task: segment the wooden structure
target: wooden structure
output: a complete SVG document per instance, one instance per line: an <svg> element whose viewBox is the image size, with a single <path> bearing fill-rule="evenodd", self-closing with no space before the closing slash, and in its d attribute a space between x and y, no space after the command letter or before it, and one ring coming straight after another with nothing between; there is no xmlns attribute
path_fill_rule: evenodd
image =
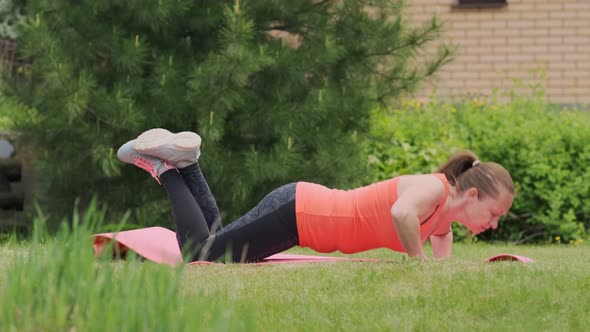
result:
<svg viewBox="0 0 590 332"><path fill-rule="evenodd" d="M9 155L3 154L0 158L0 226L27 226L26 211L30 205L32 193L32 186L33 182L28 154L25 149L21 149L16 140L16 136L10 133L5 132L0 134L0 139L5 145L7 141L15 147L14 154Z"/></svg>
<svg viewBox="0 0 590 332"><path fill-rule="evenodd" d="M9 156L4 155L0 156L0 226L28 226L26 211L28 211L32 201L34 181L33 176L33 157L32 150L28 147L23 146L19 144L17 135L7 131L0 130L0 140L5 144L10 144L14 147L14 151L13 155ZM13 79L18 76L18 68L22 66L24 62L17 58L17 44L15 40L7 38L0 38L0 71L5 71Z"/></svg>
<svg viewBox="0 0 590 332"><path fill-rule="evenodd" d="M0 70L8 69L8 74L13 75L20 64L16 57L16 41L10 39L4 38L0 38Z"/></svg>

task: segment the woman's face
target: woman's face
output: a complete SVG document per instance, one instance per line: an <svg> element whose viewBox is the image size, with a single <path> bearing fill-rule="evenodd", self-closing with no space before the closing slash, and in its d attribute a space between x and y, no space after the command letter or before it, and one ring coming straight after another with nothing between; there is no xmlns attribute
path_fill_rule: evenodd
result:
<svg viewBox="0 0 590 332"><path fill-rule="evenodd" d="M487 197L480 200L477 188L470 188L465 193L467 196L467 203L464 210L462 224L466 226L469 230L476 234L481 233L491 228L495 230L498 226L498 221L500 217L507 213L512 205L514 195L510 193L504 188L501 189L497 197Z"/></svg>

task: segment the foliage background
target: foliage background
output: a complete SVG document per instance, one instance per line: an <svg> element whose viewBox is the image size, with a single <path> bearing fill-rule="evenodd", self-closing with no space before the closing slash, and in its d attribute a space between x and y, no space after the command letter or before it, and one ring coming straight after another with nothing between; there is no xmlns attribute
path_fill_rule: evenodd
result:
<svg viewBox="0 0 590 332"><path fill-rule="evenodd" d="M515 182L517 194L511 211L502 221L498 230L484 233L478 239L495 240L501 239L520 243L532 241L545 242L557 238L561 241L572 242L585 238L590 225L590 145L590 112L555 106L546 101L541 87L534 87L536 98L518 98L518 87L506 93L511 100L508 104L474 98L453 103L444 103L433 99L427 103L407 102L394 109L375 112L372 119L372 139L368 141L371 169L374 181L402 174L421 172L434 172L449 156L454 151L468 149L474 151L482 161L495 161L507 168ZM465 229L457 227L454 232L458 239L465 238Z"/></svg>
<svg viewBox="0 0 590 332"><path fill-rule="evenodd" d="M13 128L37 150L41 187L39 198L45 210L58 216L68 214L76 198L80 198L82 209L95 193L117 215L131 209L131 223L145 225L162 224L169 219L168 204L161 188L145 174L118 161L115 154L119 146L148 128L162 127L175 131L196 130L204 139L201 163L227 222L251 208L266 193L282 184L298 180L314 181L341 188L359 185L365 181L366 160L361 142L369 129L369 115L378 103L413 90L420 81L434 74L451 56L451 48L444 46L428 62L423 55L416 61L422 48L438 36L442 25L435 19L423 27L409 28L404 25L402 1L369 1L376 10L370 15L364 2L316 1L189 1L185 0L139 1L115 1L29 0L24 8L25 18L19 35L20 55L33 63L20 68L19 79L8 80L2 91L17 106L12 112Z"/></svg>
<svg viewBox="0 0 590 332"><path fill-rule="evenodd" d="M560 109L545 100L541 86L532 87L535 98L523 99L518 89L508 92L509 103L474 98L447 104L434 98L427 103L403 102L392 108L385 101L400 100L451 58L452 51L444 46L431 62L423 62L421 48L437 37L443 26L437 21L416 30L404 27L402 2L374 1L382 10L383 16L370 15L354 2L338 5L300 1L279 4L273 1L246 2L214 2L164 1L146 4L135 0L123 3L28 0L24 9L7 2L0 3L6 17L25 21L21 31L22 57L35 60L20 69L18 78L2 86L1 126L17 130L37 150L41 186L39 197L44 210L58 217L69 212L74 201L80 197L82 207L95 195L108 206L113 223L130 210L129 227L167 224L169 209L161 189L151 178L131 167L125 167L115 158L116 147L147 128L158 126L176 130L197 130L204 138L202 165L227 222L254 205L266 193L282 183L300 180L313 181L340 188L350 188L402 174L434 171L454 150L472 149L484 160L500 161L513 175L518 192L513 208L498 232L481 234L477 239L521 242L554 240L574 242L586 237L590 226L589 187L589 121L587 112ZM466 239L465 229L455 228L456 238Z"/></svg>

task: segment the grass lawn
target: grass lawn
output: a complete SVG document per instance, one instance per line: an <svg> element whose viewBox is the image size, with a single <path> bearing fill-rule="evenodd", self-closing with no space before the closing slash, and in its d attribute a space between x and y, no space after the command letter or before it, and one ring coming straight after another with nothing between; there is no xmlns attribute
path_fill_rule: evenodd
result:
<svg viewBox="0 0 590 332"><path fill-rule="evenodd" d="M590 323L590 252L587 245L534 247L475 244L455 244L454 259L422 262L409 261L399 254L384 250L371 251L357 256L384 259L380 262L350 262L262 265L220 264L189 266L177 269L147 262L94 260L88 242L79 233L66 236L23 244L8 243L0 246L0 295L2 299L0 310L0 331L106 331L197 331L201 330L306 331L324 330L369 331L442 331L537 331L541 330L580 331L587 329ZM504 252L524 255L537 260L531 264L504 262L491 264L482 262L485 258ZM309 250L297 249L290 253L314 254Z"/></svg>
<svg viewBox="0 0 590 332"><path fill-rule="evenodd" d="M255 329L300 331L311 330L402 330L466 330L521 331L558 330L582 331L590 325L590 253L585 246L517 247L466 244L455 246L455 258L446 261L412 262L402 259L400 255L383 250L367 253L361 256L391 259L386 262L356 262L265 266L188 266L183 279L183 292L193 298L225 307L237 317L242 311L253 315ZM504 262L491 264L481 262L485 258L501 252L517 253L536 259L534 264ZM309 251L297 250L303 254Z"/></svg>

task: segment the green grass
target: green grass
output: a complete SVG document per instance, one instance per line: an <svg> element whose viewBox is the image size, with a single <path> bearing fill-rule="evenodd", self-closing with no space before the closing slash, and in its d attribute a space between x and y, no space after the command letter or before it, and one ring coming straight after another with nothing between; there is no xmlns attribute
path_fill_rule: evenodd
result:
<svg viewBox="0 0 590 332"><path fill-rule="evenodd" d="M403 255L384 250L371 251L357 256L381 258L382 262L352 262L267 265L214 264L173 268L133 259L124 262L93 258L87 230L77 228L64 230L55 237L38 236L27 243L10 242L0 246L0 331L194 331L207 330L297 331L334 330L357 331L446 331L535 331L542 330L579 331L590 326L590 252L587 245L529 247L479 244L457 244L451 260L419 262L406 260ZM483 259L502 252L521 254L537 260L532 264L510 263L484 263ZM291 252L309 254L308 250L298 249Z"/></svg>
<svg viewBox="0 0 590 332"><path fill-rule="evenodd" d="M455 258L445 261L415 262L402 259L400 255L385 251L367 252L364 256L391 259L387 262L254 266L201 266L188 268L183 279L186 295L204 298L210 303L219 303L239 311L251 310L257 318L254 325L259 329L282 330L404 330L502 330L561 330L579 331L589 324L590 301L587 295L590 290L590 255L587 247L515 247L480 245L457 245ZM481 260L501 252L511 252L530 256L538 261L533 264L506 263L487 264Z"/></svg>

